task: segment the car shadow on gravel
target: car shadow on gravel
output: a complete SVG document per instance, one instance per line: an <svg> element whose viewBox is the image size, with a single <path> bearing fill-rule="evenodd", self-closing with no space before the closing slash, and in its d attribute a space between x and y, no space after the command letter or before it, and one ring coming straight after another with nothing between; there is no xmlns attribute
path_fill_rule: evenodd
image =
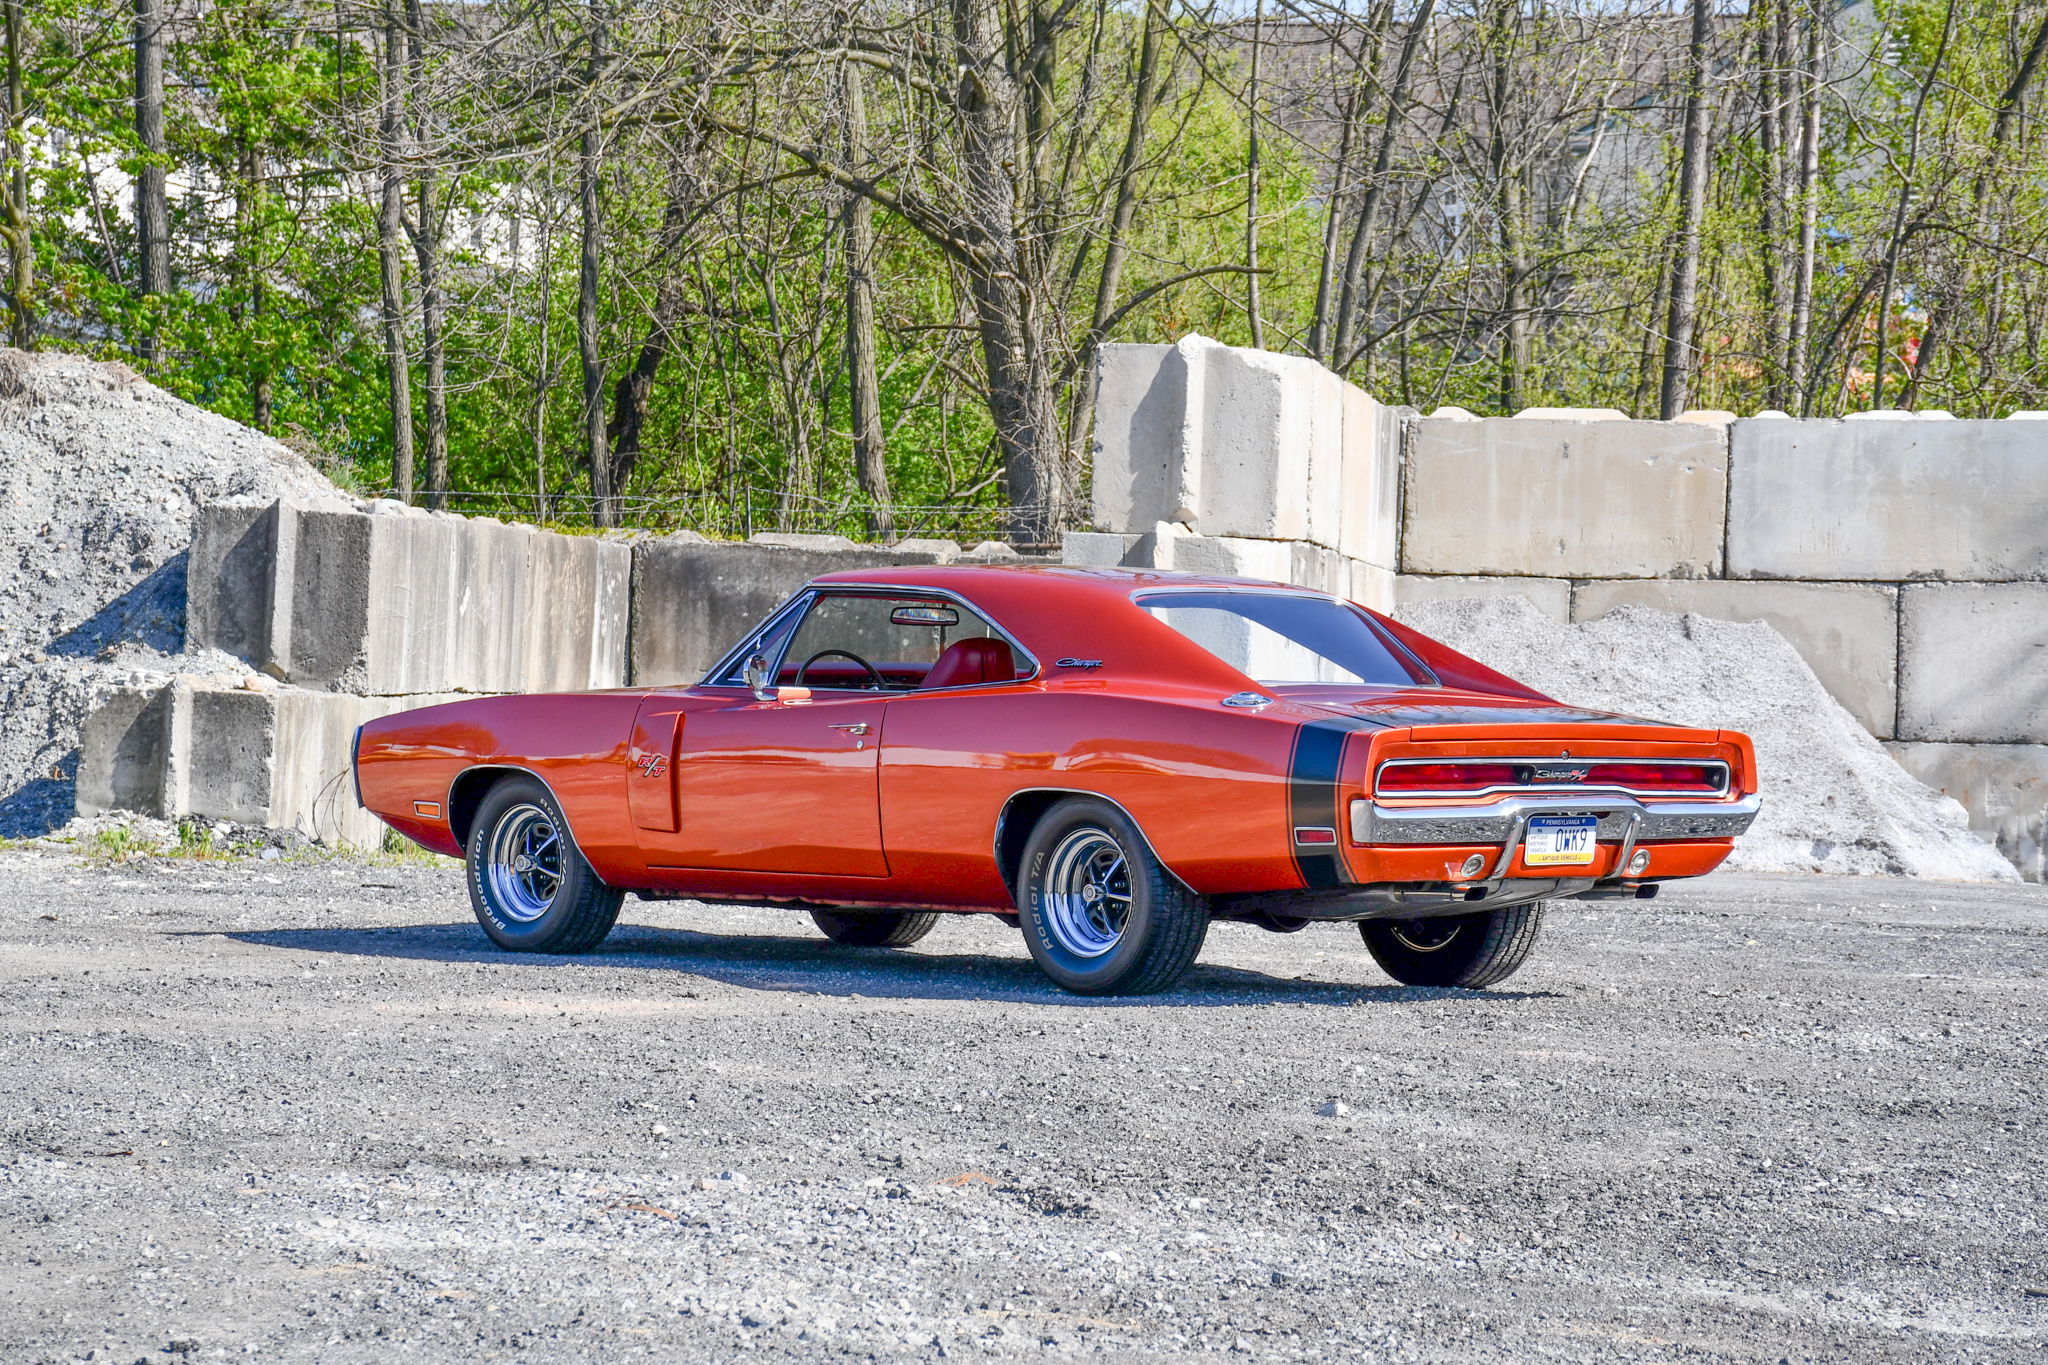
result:
<svg viewBox="0 0 2048 1365"><path fill-rule="evenodd" d="M1255 1003L1354 1005L1465 997L1501 1001L1555 997L1554 991L1472 991L1289 978L1243 968L1198 964L1173 991L1156 996L1092 998L1065 993L1043 977L1027 957L911 950L851 948L798 937L703 933L684 929L620 926L594 953L578 956L506 953L489 945L471 922L374 928L284 929L227 932L219 936L258 946L368 957L485 964L507 967L616 968L673 971L747 989L870 999L982 1000L1045 1003L1082 1008L1149 1006L1233 1006Z"/></svg>

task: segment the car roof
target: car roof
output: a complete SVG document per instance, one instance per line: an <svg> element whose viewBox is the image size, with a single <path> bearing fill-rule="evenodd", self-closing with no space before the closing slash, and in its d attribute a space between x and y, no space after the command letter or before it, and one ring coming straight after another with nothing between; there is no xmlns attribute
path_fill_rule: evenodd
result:
<svg viewBox="0 0 2048 1365"><path fill-rule="evenodd" d="M942 588L970 596L978 586L1031 583L1036 591L1051 595L1070 594L1080 599L1093 595L1113 595L1126 598L1134 591L1149 587L1209 588L1291 592L1320 597L1332 596L1316 590L1267 580L1162 570L1036 563L1026 564L899 566L876 569L835 571L812 579L813 586L843 584Z"/></svg>

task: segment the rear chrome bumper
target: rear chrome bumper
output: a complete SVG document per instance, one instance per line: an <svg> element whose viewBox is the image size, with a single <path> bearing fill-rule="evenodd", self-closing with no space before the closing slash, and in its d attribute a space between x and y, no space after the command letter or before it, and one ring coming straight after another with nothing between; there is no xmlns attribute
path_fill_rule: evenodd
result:
<svg viewBox="0 0 2048 1365"><path fill-rule="evenodd" d="M1622 844L1616 867L1624 866L1636 843L1644 841L1734 837L1747 831L1761 809L1761 797L1753 794L1733 801L1645 803L1625 796L1516 798L1467 806L1391 807L1364 797L1354 798L1349 809L1351 840L1363 845L1502 844L1500 859L1486 875L1487 880L1504 875L1524 837L1531 817L1542 815L1597 815L1597 841Z"/></svg>

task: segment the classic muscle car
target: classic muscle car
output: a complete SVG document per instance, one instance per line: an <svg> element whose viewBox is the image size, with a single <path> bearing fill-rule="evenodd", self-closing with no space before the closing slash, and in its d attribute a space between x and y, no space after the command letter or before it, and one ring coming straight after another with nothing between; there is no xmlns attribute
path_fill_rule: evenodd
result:
<svg viewBox="0 0 2048 1365"><path fill-rule="evenodd" d="M625 893L801 908L836 943L900 948L925 936L943 912L993 912L1022 930L1030 954L1051 980L1076 993L1145 993L1169 988L1194 961L1212 919L1235 919L1287 933L1320 921L1355 921L1373 958L1400 982L1477 988L1502 981L1530 956L1545 901L1640 898L1719 866L1758 811L1753 746L1742 733L1671 725L1564 706L1380 614L1323 593L1263 582L1122 569L954 566L831 574L810 582L697 681L592 693L487 697L394 714L361 727L354 750L358 800L405 837L467 862L469 895L484 933L507 950L573 954L594 948L614 925Z"/></svg>

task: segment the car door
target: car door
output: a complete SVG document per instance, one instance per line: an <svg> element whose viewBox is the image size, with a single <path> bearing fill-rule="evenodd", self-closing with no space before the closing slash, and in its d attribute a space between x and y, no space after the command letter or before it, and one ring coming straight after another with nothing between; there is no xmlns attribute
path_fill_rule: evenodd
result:
<svg viewBox="0 0 2048 1365"><path fill-rule="evenodd" d="M689 868L874 877L887 876L880 825L877 760L887 701L871 694L820 691L807 700L759 700L746 694L722 704L681 712L675 751L676 832L646 835L651 863Z"/></svg>
<svg viewBox="0 0 2048 1365"><path fill-rule="evenodd" d="M879 811L878 760L888 697L916 685L931 666L932 628L901 626L890 619L906 603L902 596L870 592L816 592L767 625L746 652L761 655L775 684L764 697L738 685L740 666L682 697L655 693L642 707L631 750L633 815L652 866L837 876L887 876ZM669 756L672 773L660 773L662 754Z"/></svg>

